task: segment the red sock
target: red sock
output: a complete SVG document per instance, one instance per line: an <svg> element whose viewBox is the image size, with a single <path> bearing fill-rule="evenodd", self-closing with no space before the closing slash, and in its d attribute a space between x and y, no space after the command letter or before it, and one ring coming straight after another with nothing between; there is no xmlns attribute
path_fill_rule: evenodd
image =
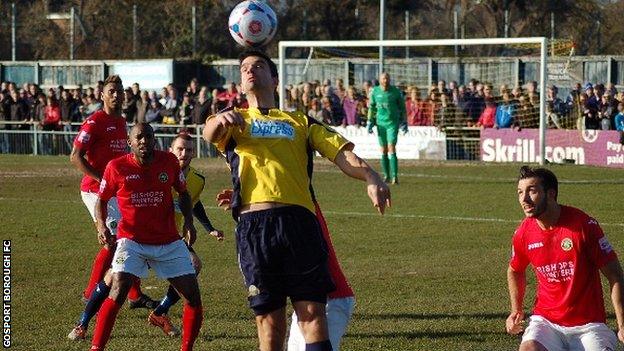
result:
<svg viewBox="0 0 624 351"><path fill-rule="evenodd" d="M87 299L90 297L93 290L98 283L103 280L105 275L106 271L110 268L114 254L114 250L109 250L103 247L98 253L94 259L94 260L89 281L83 293L84 297Z"/></svg>
<svg viewBox="0 0 624 351"><path fill-rule="evenodd" d="M98 313L92 341L92 350L103 350L110 337L117 315L122 305L116 303L112 298L107 298L102 305Z"/></svg>
<svg viewBox="0 0 624 351"><path fill-rule="evenodd" d="M183 327L182 340L181 351L191 351L193 347L195 341L199 333L203 318L202 312L202 306L193 307L185 303L183 310Z"/></svg>
<svg viewBox="0 0 624 351"><path fill-rule="evenodd" d="M140 278L134 278L131 286L128 293L128 299L132 301L136 301L137 300L141 297L142 293L140 286L141 281Z"/></svg>

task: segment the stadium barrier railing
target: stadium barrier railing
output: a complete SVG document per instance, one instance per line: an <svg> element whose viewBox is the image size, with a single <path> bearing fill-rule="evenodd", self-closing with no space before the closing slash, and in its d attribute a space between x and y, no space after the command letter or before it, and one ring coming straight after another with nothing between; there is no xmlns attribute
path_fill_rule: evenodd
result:
<svg viewBox="0 0 624 351"><path fill-rule="evenodd" d="M72 149L73 141L78 133L81 123L62 124L62 130L47 131L40 129L38 122L24 121L0 121L0 154L60 155L69 155ZM217 152L213 146L203 141L202 136L202 125L194 125L151 124L154 129L158 149L167 150L173 139L182 129L187 130L196 143L197 157L217 157ZM129 123L128 127L134 125Z"/></svg>
<svg viewBox="0 0 624 351"><path fill-rule="evenodd" d="M73 141L78 133L81 123L64 124L60 131L47 131L41 130L37 122L30 122L0 121L0 154L60 155L69 155L72 148ZM441 155L437 154L436 159L457 160L479 160L480 144L480 128L470 127L446 127L442 130L438 130L434 127L410 127L410 133L399 138L400 143L408 141L407 147L426 144L430 134L438 134L445 145L445 152ZM205 142L202 138L202 131L203 125L187 125L153 124L158 149L166 150L177 133L183 129L187 129L196 143L197 157L216 157L218 153L214 146ZM365 139L354 139L357 144L370 144L365 147L374 151L362 157L377 157L377 140L375 136L369 136L365 135ZM420 150L422 155L419 159L427 158L425 150ZM409 151L413 154L418 154L417 150L402 150L402 152ZM352 139L353 135L346 134L347 138Z"/></svg>

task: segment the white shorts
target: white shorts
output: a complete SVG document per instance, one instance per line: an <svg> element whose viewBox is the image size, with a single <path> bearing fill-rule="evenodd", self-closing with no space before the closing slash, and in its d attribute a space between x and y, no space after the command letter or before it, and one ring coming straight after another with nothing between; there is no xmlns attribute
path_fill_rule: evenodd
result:
<svg viewBox="0 0 624 351"><path fill-rule="evenodd" d="M566 327L555 324L540 316L534 315L529 318L529 323L523 334L522 342L533 340L538 342L549 351L573 351L577 350L592 351L615 351L618 343L615 333L604 323L589 323L584 325L572 327Z"/></svg>
<svg viewBox="0 0 624 351"><path fill-rule="evenodd" d="M177 240L169 244L161 245L155 245L141 244L126 238L122 238L117 241L117 245L112 263L112 273L121 272L128 273L141 278L147 277L148 273L148 268L152 268L159 278L166 279L190 274L195 275L195 270L191 262L190 253L185 243L181 240Z"/></svg>
<svg viewBox="0 0 624 351"><path fill-rule="evenodd" d="M326 314L330 341L334 351L339 351L342 338L345 333L353 312L355 304L355 297L346 297L344 298L328 299L326 306ZM305 351L305 341L297 322L298 320L296 314L293 312L287 351Z"/></svg>
<svg viewBox="0 0 624 351"><path fill-rule="evenodd" d="M107 215L106 224L109 229L113 235L117 235L117 227L121 217L116 197L112 197L108 202L107 210ZM96 221L95 212L95 208L96 202L98 198L97 193L89 192L85 192L81 191L81 195L82 199L90 214L94 222Z"/></svg>

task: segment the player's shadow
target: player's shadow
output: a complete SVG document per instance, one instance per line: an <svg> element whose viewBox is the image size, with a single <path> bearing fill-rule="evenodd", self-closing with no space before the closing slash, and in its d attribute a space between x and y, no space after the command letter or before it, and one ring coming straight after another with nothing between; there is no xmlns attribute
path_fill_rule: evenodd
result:
<svg viewBox="0 0 624 351"><path fill-rule="evenodd" d="M374 320L396 320L400 319L423 320L452 319L477 319L481 320L488 319L494 319L505 320L509 315L505 313L495 313L491 312L487 313L461 313L457 314L441 313L356 313L353 319Z"/></svg>

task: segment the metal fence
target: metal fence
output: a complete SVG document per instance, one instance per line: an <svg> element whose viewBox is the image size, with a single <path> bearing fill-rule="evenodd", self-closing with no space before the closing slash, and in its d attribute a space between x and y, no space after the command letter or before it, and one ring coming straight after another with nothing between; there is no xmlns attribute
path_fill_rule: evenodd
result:
<svg viewBox="0 0 624 351"><path fill-rule="evenodd" d="M55 155L69 155L71 151L74 139L77 134L81 123L74 123L63 125L63 130L57 131L46 131L41 129L37 123L29 122L16 122L0 121L0 154L7 154ZM202 130L202 125L189 125L151 124L155 131L157 149L163 150L167 150L177 133L183 129L189 131L196 143L197 157L216 157L218 153L213 146L203 141L201 134ZM131 123L128 128L132 127Z"/></svg>
<svg viewBox="0 0 624 351"><path fill-rule="evenodd" d="M62 131L46 131L39 129L38 125L30 122L6 122L0 121L0 154L54 155L70 155L74 139L78 132L80 123L73 123L69 125L64 125ZM446 160L479 160L480 146L480 128L446 127ZM157 149L167 150L176 134L183 128L190 132L196 143L197 157L217 157L219 153L212 145L205 142L202 138L202 125L188 125L184 126L164 124L151 124L156 132Z"/></svg>

